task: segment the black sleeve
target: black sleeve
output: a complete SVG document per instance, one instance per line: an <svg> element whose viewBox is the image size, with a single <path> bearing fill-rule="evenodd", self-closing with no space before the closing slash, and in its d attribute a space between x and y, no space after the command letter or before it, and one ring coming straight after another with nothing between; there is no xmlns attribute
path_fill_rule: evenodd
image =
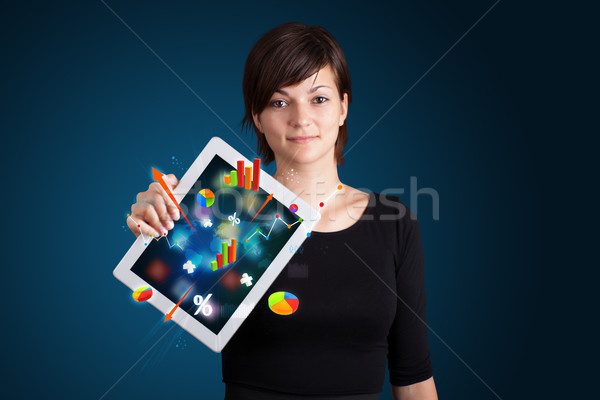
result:
<svg viewBox="0 0 600 400"><path fill-rule="evenodd" d="M405 212L397 224L396 281L396 290L398 297L396 315L388 336L388 365L391 385L404 386L420 382L430 378L433 374L428 344L426 320L426 302L424 264L421 240L418 222L406 207L402 205Z"/></svg>

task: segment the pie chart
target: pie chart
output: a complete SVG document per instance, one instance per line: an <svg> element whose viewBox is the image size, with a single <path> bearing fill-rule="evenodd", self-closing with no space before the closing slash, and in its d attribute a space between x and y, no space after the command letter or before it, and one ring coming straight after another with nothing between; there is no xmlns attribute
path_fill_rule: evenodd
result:
<svg viewBox="0 0 600 400"><path fill-rule="evenodd" d="M270 310L279 315L289 315L293 313L297 310L299 303L298 298L294 295L288 292L280 291L271 294L268 299L268 303Z"/></svg>
<svg viewBox="0 0 600 400"><path fill-rule="evenodd" d="M197 202L203 207L209 207L213 205L215 198L214 194L211 190L207 189L201 189L197 195Z"/></svg>
<svg viewBox="0 0 600 400"><path fill-rule="evenodd" d="M151 288L149 287L140 287L133 292L132 295L135 301L140 302L144 302L148 300L152 297L153 292Z"/></svg>
<svg viewBox="0 0 600 400"><path fill-rule="evenodd" d="M292 204L289 207L289 209L292 213L296 213L298 210L298 206L296 204Z"/></svg>

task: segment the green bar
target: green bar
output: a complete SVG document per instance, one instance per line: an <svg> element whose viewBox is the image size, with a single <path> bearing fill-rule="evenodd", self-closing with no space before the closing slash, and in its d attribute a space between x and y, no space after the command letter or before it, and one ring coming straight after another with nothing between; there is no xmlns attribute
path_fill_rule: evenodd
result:
<svg viewBox="0 0 600 400"><path fill-rule="evenodd" d="M223 262L223 266L229 265L228 264L228 244L227 242L223 242L222 245Z"/></svg>
<svg viewBox="0 0 600 400"><path fill-rule="evenodd" d="M232 170L230 173L231 181L231 186L237 186L238 182L237 181L237 172L236 170Z"/></svg>
<svg viewBox="0 0 600 400"><path fill-rule="evenodd" d="M215 271L218 269L217 261L211 261L211 268L214 272Z"/></svg>

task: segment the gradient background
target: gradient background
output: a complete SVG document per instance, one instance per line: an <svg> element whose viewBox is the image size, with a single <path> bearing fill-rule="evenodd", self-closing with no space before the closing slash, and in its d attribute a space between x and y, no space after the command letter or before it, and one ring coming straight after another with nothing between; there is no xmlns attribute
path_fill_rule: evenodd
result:
<svg viewBox="0 0 600 400"><path fill-rule="evenodd" d="M583 79L598 48L584 43L592 36L589 10L579 9L578 15L547 2L537 6L501 1L421 80L422 75L492 6L493 1L365 3L275 2L259 4L223 2L110 1L109 6L182 78L187 87L100 1L57 2L13 2L2 6L1 117L4 233L2 243L3 262L2 389L10 398L223 398L220 357L178 327L171 329L152 306L134 303L128 290L111 273L135 237L122 227L136 194L151 183L151 166L181 176L211 136L218 135L251 159L256 139L239 131L243 112L241 82L245 59L254 42L269 29L290 19L326 27L341 42L352 74L353 98L349 113L349 149L398 99L403 98L347 155L340 179L351 186L380 192L405 188L401 197L410 207L410 176L418 177L418 187L435 188L440 198L440 220L433 220L430 196L418 196L418 210L426 261L429 337L438 394L443 399L494 399L575 398L587 392L597 356L596 332L588 328L599 312L584 309L596 303L591 272L599 263L585 252L598 241L591 234L595 182L584 174L597 171L595 149L583 140L594 131L583 119L598 103L585 101L576 90L595 94ZM387 382L380 398L392 399Z"/></svg>

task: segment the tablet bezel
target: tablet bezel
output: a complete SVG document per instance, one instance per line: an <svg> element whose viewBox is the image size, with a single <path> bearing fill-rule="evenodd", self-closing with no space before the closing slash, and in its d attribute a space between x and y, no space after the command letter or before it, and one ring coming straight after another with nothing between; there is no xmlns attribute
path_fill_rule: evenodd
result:
<svg viewBox="0 0 600 400"><path fill-rule="evenodd" d="M298 205L297 215L303 220L260 278L253 284L252 288L219 332L217 335L178 306L171 319L215 352L220 353L225 346L275 280L292 257L293 253L285 250L291 247L298 248L321 217L318 211L309 205L283 185L261 169L260 174L260 187L288 208L293 203ZM219 137L213 137L199 155L181 179L173 194L179 204L198 179L216 154L236 169L238 160L244 160L246 165L253 165L250 161ZM146 248L142 235L139 235L119 263L113 272L114 276L133 291L140 287L147 286L151 287L154 295L147 301L165 315L171 311L176 304L130 270Z"/></svg>

